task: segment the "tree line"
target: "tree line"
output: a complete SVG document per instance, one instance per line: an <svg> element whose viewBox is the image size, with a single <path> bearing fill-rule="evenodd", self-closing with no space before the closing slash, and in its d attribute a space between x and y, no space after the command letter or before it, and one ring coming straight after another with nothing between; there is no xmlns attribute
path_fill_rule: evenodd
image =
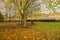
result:
<svg viewBox="0 0 60 40"><path fill-rule="evenodd" d="M52 10L55 14L56 12L57 7L60 8L60 7L57 6L60 5L60 0L1 0L5 3L6 13L7 13L9 14L5 14L7 15L7 17L12 15L10 13L12 13L12 10L14 10L15 13L17 11L20 13L21 17L21 24L23 27L27 27L27 17L28 13L35 13L36 11L36 14L39 10L41 13L41 7L40 9L41 5L41 4L45 4L47 8L51 11ZM14 5L14 9L12 7L12 5ZM10 17L9 19L11 19ZM40 2L39 3L39 1L40 1ZM12 9L11 10L11 8L12 8Z"/></svg>

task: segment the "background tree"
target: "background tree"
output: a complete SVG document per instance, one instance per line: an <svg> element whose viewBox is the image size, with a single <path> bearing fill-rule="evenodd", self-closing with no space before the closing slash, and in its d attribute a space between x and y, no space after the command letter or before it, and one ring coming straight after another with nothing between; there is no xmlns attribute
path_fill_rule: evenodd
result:
<svg viewBox="0 0 60 40"><path fill-rule="evenodd" d="M10 12L12 5L10 4L12 4L10 0L4 0L5 7L6 13L5 15L7 15L6 18L7 16L8 20L12 19L10 18L11 14Z"/></svg>
<svg viewBox="0 0 60 40"><path fill-rule="evenodd" d="M9 20L11 20L11 16L16 13L17 8L15 7L14 3L10 0L2 0L4 4L5 8L5 17Z"/></svg>

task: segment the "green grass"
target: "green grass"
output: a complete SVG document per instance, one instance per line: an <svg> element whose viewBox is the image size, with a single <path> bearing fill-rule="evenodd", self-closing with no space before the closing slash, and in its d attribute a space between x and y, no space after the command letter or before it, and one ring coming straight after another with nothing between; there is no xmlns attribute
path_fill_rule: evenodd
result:
<svg viewBox="0 0 60 40"><path fill-rule="evenodd" d="M35 30L37 31L41 31L45 32L50 31L56 33L60 33L60 22L38 22L40 23L36 23L34 27Z"/></svg>

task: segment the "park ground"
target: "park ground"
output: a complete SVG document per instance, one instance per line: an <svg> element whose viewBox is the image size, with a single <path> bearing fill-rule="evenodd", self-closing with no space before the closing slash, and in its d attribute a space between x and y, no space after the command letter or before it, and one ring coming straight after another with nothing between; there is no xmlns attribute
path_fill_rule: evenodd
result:
<svg viewBox="0 0 60 40"><path fill-rule="evenodd" d="M21 22L0 22L0 40L60 40L60 22L34 22L34 24L33 25L29 25L27 28L21 27L19 23ZM7 26L7 24L8 24L8 25Z"/></svg>

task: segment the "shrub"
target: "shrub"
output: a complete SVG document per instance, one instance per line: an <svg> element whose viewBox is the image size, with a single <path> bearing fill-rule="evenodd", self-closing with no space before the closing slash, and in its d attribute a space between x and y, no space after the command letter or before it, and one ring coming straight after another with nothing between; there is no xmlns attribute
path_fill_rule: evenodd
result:
<svg viewBox="0 0 60 40"><path fill-rule="evenodd" d="M1 12L0 13L0 22L4 21L4 18Z"/></svg>

